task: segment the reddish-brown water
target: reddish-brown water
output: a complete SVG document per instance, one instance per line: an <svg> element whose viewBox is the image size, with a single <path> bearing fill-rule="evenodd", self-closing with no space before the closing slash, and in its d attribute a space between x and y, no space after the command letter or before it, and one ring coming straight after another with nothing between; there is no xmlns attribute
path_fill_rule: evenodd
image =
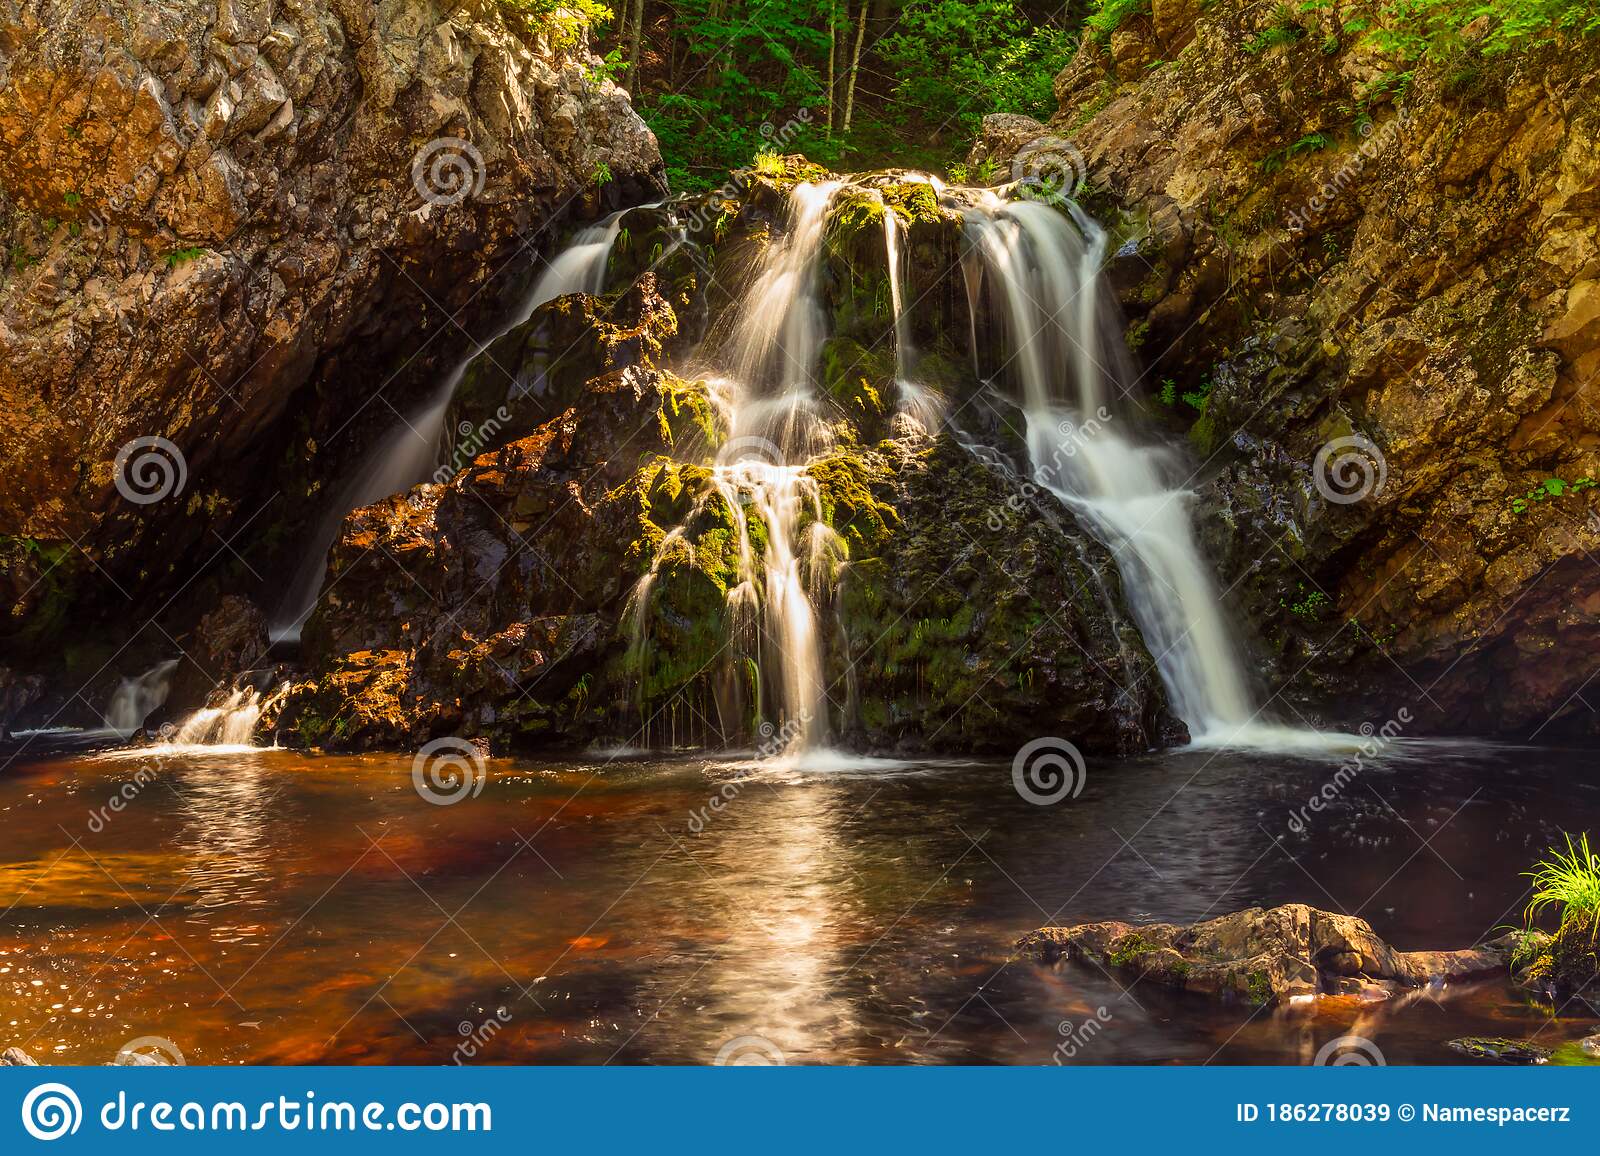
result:
<svg viewBox="0 0 1600 1156"><path fill-rule="evenodd" d="M0 780L0 1042L64 1063L105 1063L132 1037L170 1038L190 1063L707 1062L737 1037L762 1036L793 1062L1309 1062L1324 1042L1351 1030L1377 1043L1390 1063L1459 1060L1443 1041L1464 1034L1531 1036L1553 1045L1595 1030L1596 1014L1579 1002L1554 1010L1496 983L1371 1006L1325 999L1315 1009L1262 1012L1115 982L1090 968L1007 961L1010 942L1042 923L1107 918L1190 920L1251 905L1298 901L1360 913L1401 948L1462 946L1519 917L1527 865L1563 831L1600 827L1600 775L1590 754L1499 748L1421 748L1361 774L1302 836L1285 831L1290 812L1328 781L1334 762L1191 751L1120 764L1091 762L1084 794L1053 806L1031 806L1013 788L1008 766L974 764L806 772L695 760L494 761L482 794L442 807L420 799L407 757L313 757L292 753L83 756L7 768Z"/></svg>

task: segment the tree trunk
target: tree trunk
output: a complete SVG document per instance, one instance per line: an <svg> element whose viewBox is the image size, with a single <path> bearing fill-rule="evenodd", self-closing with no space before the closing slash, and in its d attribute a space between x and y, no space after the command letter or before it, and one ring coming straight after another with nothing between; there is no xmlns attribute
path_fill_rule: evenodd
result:
<svg viewBox="0 0 1600 1156"><path fill-rule="evenodd" d="M843 131L848 132L852 124L855 91L861 56L866 30L870 0L862 0L855 42L847 78L844 107L841 127Z"/></svg>
<svg viewBox="0 0 1600 1156"><path fill-rule="evenodd" d="M637 78L644 17L644 0L633 0L628 76L632 90L637 93L639 82Z"/></svg>
<svg viewBox="0 0 1600 1156"><path fill-rule="evenodd" d="M830 1L828 9L829 50L827 68L826 97L827 129L830 136L835 125L836 114L835 105L836 50L838 37L837 18L837 5Z"/></svg>

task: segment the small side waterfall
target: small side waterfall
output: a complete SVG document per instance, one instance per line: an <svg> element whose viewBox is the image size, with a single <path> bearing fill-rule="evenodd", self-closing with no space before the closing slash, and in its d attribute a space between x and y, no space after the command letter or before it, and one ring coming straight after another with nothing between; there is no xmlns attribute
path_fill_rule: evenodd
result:
<svg viewBox="0 0 1600 1156"><path fill-rule="evenodd" d="M142 727L149 715L165 703L169 694L173 675L178 665L177 659L163 661L137 677L122 679L112 696L105 714L106 728L125 737L129 736Z"/></svg>
<svg viewBox="0 0 1600 1156"><path fill-rule="evenodd" d="M1004 200L987 191L964 207L965 231L978 262L983 296L1001 316L1006 340L1006 379L1018 387L1026 416L1029 449L1035 480L1072 508L1116 558L1131 611L1156 662L1175 713L1188 724L1197 743L1216 745L1304 745L1317 741L1315 734L1262 722L1212 576L1195 539L1181 459L1168 448L1141 440L1123 396L1136 377L1101 276L1107 245L1105 232L1073 206L1071 218L1041 202Z"/></svg>
<svg viewBox="0 0 1600 1156"><path fill-rule="evenodd" d="M469 366L490 344L527 321L542 304L573 292L597 294L603 290L609 255L623 225L624 209L577 233L572 244L552 260L512 316L484 341L476 343L417 412L399 422L372 447L316 524L301 562L273 618L268 632L273 643L298 640L320 594L329 553L349 512L427 481L438 463L451 401Z"/></svg>
<svg viewBox="0 0 1600 1156"><path fill-rule="evenodd" d="M253 685L237 687L219 701L214 698L215 705L194 712L167 733L170 747L177 748L210 749L216 751L254 749L253 738L256 726L263 712L271 707L289 689L286 683L264 691Z"/></svg>
<svg viewBox="0 0 1600 1156"><path fill-rule="evenodd" d="M894 321L895 379L898 411L916 422L923 432L933 432L938 428L943 414L943 401L938 395L917 380L913 367L915 353L911 333L910 321L904 297L904 283L907 273L899 235L900 227L897 214L886 205L884 213L885 246Z"/></svg>

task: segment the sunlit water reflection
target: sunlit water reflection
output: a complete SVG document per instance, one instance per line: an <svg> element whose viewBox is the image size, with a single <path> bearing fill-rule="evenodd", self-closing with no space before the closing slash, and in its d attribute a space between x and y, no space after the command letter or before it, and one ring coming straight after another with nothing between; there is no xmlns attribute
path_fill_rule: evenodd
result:
<svg viewBox="0 0 1600 1156"><path fill-rule="evenodd" d="M1417 747L1361 774L1296 834L1288 821L1329 778L1335 762L1200 750L1116 764L1091 760L1083 795L1047 808L1023 800L1004 765L671 761L593 758L557 764L495 759L483 793L443 807L419 799L408 758L135 752L9 767L0 779L0 1042L68 1063L106 1063L130 1037L167 1036L194 1062L451 1062L470 1035L482 1041L472 1062L708 1062L734 1037L764 1036L792 1062L1309 1062L1324 1042L1353 1029L1377 1042L1390 1062L1457 1061L1442 1042L1463 1034L1531 1035L1552 1044L1594 1031L1595 1013L1573 1004L1556 1016L1499 982L1372 1006L1327 999L1311 1010L1262 1012L1115 982L1091 969L1008 960L1010 942L1043 922L1113 918L1187 921L1251 905L1298 901L1361 913L1400 948L1460 947L1519 917L1526 866L1564 830L1597 829L1600 777L1591 754L1455 745Z"/></svg>

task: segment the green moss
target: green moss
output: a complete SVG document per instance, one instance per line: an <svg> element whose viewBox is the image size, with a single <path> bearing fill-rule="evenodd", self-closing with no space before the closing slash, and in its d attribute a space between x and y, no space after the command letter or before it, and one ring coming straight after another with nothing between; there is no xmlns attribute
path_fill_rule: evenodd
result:
<svg viewBox="0 0 1600 1156"><path fill-rule="evenodd" d="M1132 932L1118 940L1117 944L1108 961L1113 967L1124 967L1143 956L1159 950L1159 946L1136 932Z"/></svg>
<svg viewBox="0 0 1600 1156"><path fill-rule="evenodd" d="M860 452L844 451L811 464L806 472L818 483L823 518L846 543L852 557L872 557L880 553L900 519L894 507L875 496L871 487L891 485L894 476L881 461Z"/></svg>
<svg viewBox="0 0 1600 1156"><path fill-rule="evenodd" d="M1253 970L1246 977L1245 995L1248 1001L1255 1005L1261 1006L1269 1004L1275 999L1269 976L1263 970Z"/></svg>
<svg viewBox="0 0 1600 1156"><path fill-rule="evenodd" d="M908 181L884 186L880 191L883 202L909 224L936 224L946 219L947 215L938 202L937 196L932 186L926 182Z"/></svg>

